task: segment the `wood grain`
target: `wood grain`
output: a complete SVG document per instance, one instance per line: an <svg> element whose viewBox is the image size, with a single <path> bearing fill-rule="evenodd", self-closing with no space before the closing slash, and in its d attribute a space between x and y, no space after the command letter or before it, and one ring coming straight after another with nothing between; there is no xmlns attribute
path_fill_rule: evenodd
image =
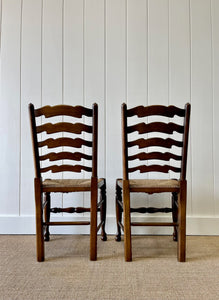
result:
<svg viewBox="0 0 219 300"><path fill-rule="evenodd" d="M149 106L139 106L127 110L127 116L130 117L134 116L135 115L141 118L142 117L154 115L170 117L172 118L173 117L176 115L182 117L186 116L185 115L185 111L184 110L171 105L172 106L165 107L167 106L157 105L153 105Z"/></svg>
<svg viewBox="0 0 219 300"><path fill-rule="evenodd" d="M92 126L80 123L76 123L74 124L66 122L62 122L54 124L51 123L47 123L40 126L37 126L37 133L47 132L47 134L49 134L61 132L67 132L76 134L80 134L83 132L93 133L92 132Z"/></svg>
<svg viewBox="0 0 219 300"><path fill-rule="evenodd" d="M138 166L131 168L128 169L129 173L137 171L140 171L140 173L153 172L157 172L168 173L170 170L174 172L179 173L181 172L181 168L177 168L169 165L162 165L164 166L158 165L151 165L149 166L143 165L139 166Z"/></svg>
<svg viewBox="0 0 219 300"><path fill-rule="evenodd" d="M38 142L38 147L42 147L46 146L49 148L53 148L63 146L67 146L71 147L80 148L83 146L93 147L92 146L92 141L87 141L83 139L79 138L74 139L68 138L59 138L55 139L51 138L40 142Z"/></svg>
<svg viewBox="0 0 219 300"><path fill-rule="evenodd" d="M183 145L184 144L180 141L177 141L170 138L165 139L159 138L142 139L144 138L133 141L127 143L128 147L137 146L140 148L144 148L154 146L159 147L170 148L173 146L182 147Z"/></svg>
<svg viewBox="0 0 219 300"><path fill-rule="evenodd" d="M92 109L87 108L80 106L75 106L73 107L69 105L57 105L55 106L45 106L41 108L35 110L35 116L38 117L43 115L47 118L51 117L64 115L67 116L71 116L77 118L82 118L83 115L90 117L92 116Z"/></svg>
<svg viewBox="0 0 219 300"><path fill-rule="evenodd" d="M82 171L83 170L88 172L92 172L92 169L93 168L82 165L77 165L73 166L69 165L59 165L61 166L55 165L51 165L53 166L50 166L43 168L40 169L42 173L44 173L50 171L53 173L64 172L68 171L71 172L76 172L78 173Z"/></svg>
<svg viewBox="0 0 219 300"><path fill-rule="evenodd" d="M151 152L149 153L143 152L129 156L128 159L129 161L137 159L142 160L152 160L154 159L168 161L171 159L173 159L179 161L182 159L182 156L179 156L172 153L167 152L163 153L159 152Z"/></svg>
<svg viewBox="0 0 219 300"><path fill-rule="evenodd" d="M53 152L40 156L39 159L42 160L40 161L50 159L48 160L53 161L65 159L71 160L80 161L81 159L92 160L92 156L84 154L84 153L77 152L71 153L73 152L64 152L66 151L58 153Z"/></svg>
<svg viewBox="0 0 219 300"><path fill-rule="evenodd" d="M136 131L140 134L152 132L160 132L164 133L171 134L175 131L179 133L183 133L184 131L184 127L180 125L173 123L154 122L152 123L147 123L149 124L144 123L140 123L132 126L127 127L127 133L131 133Z"/></svg>

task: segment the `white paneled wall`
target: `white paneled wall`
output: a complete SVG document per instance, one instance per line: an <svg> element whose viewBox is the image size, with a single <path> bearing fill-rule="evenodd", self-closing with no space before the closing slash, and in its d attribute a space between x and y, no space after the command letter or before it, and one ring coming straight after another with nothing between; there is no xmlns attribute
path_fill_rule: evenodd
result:
<svg viewBox="0 0 219 300"><path fill-rule="evenodd" d="M28 112L28 103L32 102L36 106L61 104L90 106L95 101L99 106L99 175L107 178L107 233L115 233L115 179L122 176L120 110L121 102L127 102L128 106L158 104L183 106L187 101L192 103L191 130L188 163L188 228L187 234L219 234L219 95L219 0L15 0L0 0L0 127L1 142L0 147L0 233L35 233L33 178L34 174ZM79 233L88 232L88 228L69 227L56 229L52 232ZM160 233L171 232L157 228L136 228L136 233ZM81 194L76 196L79 204L86 204L90 199L85 195ZM70 205L73 195L63 195L62 201L66 205ZM150 205L151 199L147 196L146 200ZM70 218L64 214L58 218ZM153 218L169 218L159 215ZM142 203L142 195L137 200ZM57 194L53 201L57 202ZM167 196L165 202L170 201ZM86 214L81 218L87 218Z"/></svg>

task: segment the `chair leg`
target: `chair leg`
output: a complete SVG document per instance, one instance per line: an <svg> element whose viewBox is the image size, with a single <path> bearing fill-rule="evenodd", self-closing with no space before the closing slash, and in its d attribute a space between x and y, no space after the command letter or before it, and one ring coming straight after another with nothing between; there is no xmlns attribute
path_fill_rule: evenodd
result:
<svg viewBox="0 0 219 300"><path fill-rule="evenodd" d="M125 257L125 261L132 261L132 255L131 236L131 226L130 207L130 198L129 185L129 181L127 180L123 180L123 207L124 225L124 247Z"/></svg>
<svg viewBox="0 0 219 300"><path fill-rule="evenodd" d="M49 222L50 220L50 194L51 193L47 192L44 197L45 197L45 202L46 204L44 210L44 216L45 222ZM49 225L46 225L45 228L44 237L44 241L49 241L50 239Z"/></svg>
<svg viewBox="0 0 219 300"><path fill-rule="evenodd" d="M178 218L179 222L178 233L178 242L177 246L178 254L178 261L181 262L185 262L186 258L186 193L187 189L186 185L186 181L182 181L180 184L180 191L178 205Z"/></svg>
<svg viewBox="0 0 219 300"><path fill-rule="evenodd" d="M177 223L178 221L178 194L175 192L173 192L172 195L172 218L174 223ZM178 239L178 233L177 229L178 230L177 226L174 226L173 237L173 241L177 241Z"/></svg>
<svg viewBox="0 0 219 300"><path fill-rule="evenodd" d="M122 218L122 208L118 202L119 200L121 204L122 202L122 191L117 182L116 180L116 197L115 201L116 209L116 217L117 229L117 233L115 239L117 241L121 241L121 228L120 226Z"/></svg>
<svg viewBox="0 0 219 300"><path fill-rule="evenodd" d="M97 202L98 192L97 183L97 179L96 177L92 177L91 182L91 203L90 230L90 260L95 261L97 258Z"/></svg>
<svg viewBox="0 0 219 300"><path fill-rule="evenodd" d="M37 253L37 261L39 262L44 261L44 247L43 228L43 217L42 202L41 183L39 178L35 178L35 198L36 216L36 235Z"/></svg>
<svg viewBox="0 0 219 300"><path fill-rule="evenodd" d="M106 215L106 182L104 178L104 184L101 188L100 193L100 197L101 197L100 201L102 201L101 208L100 206L100 210L101 224L102 222L101 229L101 237L102 235L101 239L102 241L106 241L107 240L107 236L105 231Z"/></svg>

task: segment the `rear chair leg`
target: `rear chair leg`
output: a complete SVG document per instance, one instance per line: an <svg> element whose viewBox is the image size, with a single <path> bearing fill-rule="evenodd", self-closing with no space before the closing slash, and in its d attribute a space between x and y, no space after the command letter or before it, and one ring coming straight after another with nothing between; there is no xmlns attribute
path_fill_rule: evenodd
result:
<svg viewBox="0 0 219 300"><path fill-rule="evenodd" d="M35 198L36 218L36 234L37 254L37 261L40 262L44 261L44 247L43 228L43 218L42 199L41 186L41 182L40 178L35 178Z"/></svg>
<svg viewBox="0 0 219 300"><path fill-rule="evenodd" d="M46 205L45 203L44 216L45 222L49 222L50 220L50 194L48 191L47 193L45 193L44 197L45 201ZM46 225L45 228L44 237L44 241L49 241L50 239L49 225Z"/></svg>
<svg viewBox="0 0 219 300"><path fill-rule="evenodd" d="M120 226L122 218L122 208L118 202L119 200L122 204L122 193L121 189L118 184L118 179L116 182L116 196L115 200L116 208L116 217L117 229L117 233L115 239L117 242L121 241L121 228Z"/></svg>
<svg viewBox="0 0 219 300"><path fill-rule="evenodd" d="M172 218L174 223L177 223L178 221L178 194L175 192L173 192L172 195ZM174 226L173 237L173 241L177 241L178 239L178 230L177 226Z"/></svg>
<svg viewBox="0 0 219 300"><path fill-rule="evenodd" d="M104 178L104 184L101 188L100 193L100 200L102 203L101 208L100 206L100 210L101 224L102 222L101 229L101 237L102 235L101 239L102 241L106 241L107 240L107 236L105 231L106 217L106 182Z"/></svg>

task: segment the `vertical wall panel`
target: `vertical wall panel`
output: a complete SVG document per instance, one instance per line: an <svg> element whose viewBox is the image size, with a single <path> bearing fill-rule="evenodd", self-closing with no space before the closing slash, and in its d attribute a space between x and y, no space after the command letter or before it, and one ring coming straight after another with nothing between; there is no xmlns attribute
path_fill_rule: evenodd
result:
<svg viewBox="0 0 219 300"><path fill-rule="evenodd" d="M169 80L170 78L169 87L169 104L171 104L184 108L185 103L190 102L191 104L191 88L190 81L191 83L190 68L190 11L189 0L177 1L171 0L169 10L169 67L170 65L169 74ZM187 192L188 200L187 198L188 206L187 213L191 215L191 187L192 183L191 179L191 148L189 147L188 151L187 178L188 184L188 188ZM182 135L178 135L179 139ZM191 145L191 141L189 141L189 145Z"/></svg>
<svg viewBox="0 0 219 300"><path fill-rule="evenodd" d="M169 9L167 0L149 0L148 5L148 105L168 105L169 103ZM156 206L160 199L162 199L161 205L168 206L170 205L170 198L168 194L163 194L161 197L159 194L155 194L149 197L152 205L152 206ZM158 176L162 178L167 178L170 176L167 174L150 174L148 178L154 178ZM150 147L148 151L156 151L156 148ZM156 164L156 161L153 161L153 164ZM153 119L149 117L150 120L153 121ZM157 116L155 120L158 120ZM154 200L159 200L155 202Z"/></svg>
<svg viewBox="0 0 219 300"><path fill-rule="evenodd" d="M213 126L212 117L213 113L212 96L212 66L211 19L210 1L202 0L191 0L191 34L192 38L191 53L192 75L191 81L192 87L192 117L191 121L192 131L192 139L193 141L192 150L192 211L193 215L212 215L214 211L213 193L214 189L213 176L213 139L212 132Z"/></svg>
<svg viewBox="0 0 219 300"><path fill-rule="evenodd" d="M63 35L63 64L64 62L63 71L63 94L64 98L63 100L64 104L69 105L83 105L83 37L83 1L79 0L64 0L64 16L63 24L64 22Z"/></svg>
<svg viewBox="0 0 219 300"><path fill-rule="evenodd" d="M147 65L147 35L148 31L147 24L147 1L143 0L136 1L134 0L128 0L127 3L127 102L128 106L147 105Z"/></svg>
<svg viewBox="0 0 219 300"><path fill-rule="evenodd" d="M0 214L12 214L19 215L20 171L20 48L21 14L21 1L5 0L2 3L2 15L1 38L1 96L0 100L1 107L0 130L1 141L0 154L1 159L0 176L1 203L0 208Z"/></svg>
<svg viewBox="0 0 219 300"><path fill-rule="evenodd" d="M126 101L126 25L126 0L107 0L106 3L106 173L107 181L108 215L115 216L115 209L114 205L115 193L115 179L122 176L121 134L121 103Z"/></svg>
<svg viewBox="0 0 219 300"><path fill-rule="evenodd" d="M28 107L29 102L33 103L36 107L40 107L41 103L41 16L42 2L38 0L23 0L22 21L22 36L21 59L21 188L20 211L20 215L29 215L34 214L34 180L33 182L34 174L34 169L32 149L30 130L30 125Z"/></svg>
<svg viewBox="0 0 219 300"><path fill-rule="evenodd" d="M44 0L43 3L42 35L42 106L47 105L57 105L63 103L63 66L62 64L63 60L62 51L63 43L62 45L63 39L62 33L63 27L63 0ZM52 203L55 207L57 200L60 206L60 194L52 195ZM61 174L59 173L54 173L50 174L50 173L45 173L44 178L51 176L51 178L60 178ZM54 122L58 120L61 121L59 116L55 118L53 118ZM55 136L57 137L62 135L57 134L55 135L51 135L51 137ZM43 148L44 154L47 150L46 147ZM60 148L56 148L57 153Z"/></svg>
<svg viewBox="0 0 219 300"><path fill-rule="evenodd" d="M127 108L133 107L138 105L142 105L146 106L148 101L147 96L147 83L148 79L147 74L148 69L147 52L147 48L148 18L147 20L148 12L148 2L144 0L140 0L136 2L135 0L128 0L127 3L127 102ZM133 206L137 206L139 207L144 205L147 198L145 194L139 193L141 194L136 194L131 195ZM131 176L131 178L138 178L143 176L138 172L134 172ZM140 161L136 160L131 163L132 166L140 165ZM138 133L133 133L130 138L133 139L137 138ZM136 150L136 147L132 147L129 151L134 154ZM137 118L133 117L129 122L136 122ZM148 177L145 173L143 177Z"/></svg>
<svg viewBox="0 0 219 300"><path fill-rule="evenodd" d="M84 60L83 50L84 44L84 34L83 36L84 28L84 13L83 1L79 0L64 0L64 7L63 22L64 26L63 31L63 103L67 105L74 105L72 106L80 105L84 106L84 82L83 78ZM83 193L69 193L63 195L63 207L79 206L83 206ZM65 178L83 178L83 175L70 172L66 172L63 176ZM79 216L76 213L75 216ZM71 150L71 148L67 150Z"/></svg>
<svg viewBox="0 0 219 300"><path fill-rule="evenodd" d="M84 38L85 45L84 46L84 59L85 63L84 72L84 76L85 106L91 107L95 101L98 105L98 123L99 127L98 136L98 177L105 177L105 98L104 100L105 94L104 90L105 86L105 79L104 68L105 64L104 60L105 52L104 46L105 46L104 40L105 26L104 14L105 10L104 1L100 0L86 0L85 3L84 18L85 16L84 33L85 33ZM86 193L85 196L85 206L90 206L90 194ZM90 134L86 134L86 139L90 139ZM87 154L91 154L90 150Z"/></svg>
<svg viewBox="0 0 219 300"><path fill-rule="evenodd" d="M168 105L169 89L169 74L168 69L169 65L169 45L168 20L168 0L149 0L148 9L149 22L148 43L148 62L149 66L148 73L148 101L149 105L158 104Z"/></svg>
<svg viewBox="0 0 219 300"><path fill-rule="evenodd" d="M215 214L219 216L219 158L219 134L218 136L219 128L219 121L218 117L219 109L219 56L219 4L218 0L212 0L212 5L211 9L212 15L212 45L213 49L212 53L213 55L212 59L213 75L213 147L214 145L213 151L214 157L213 155L214 163L214 200Z"/></svg>
<svg viewBox="0 0 219 300"><path fill-rule="evenodd" d="M42 65L43 63L42 72L42 105L53 105L62 103L62 4L63 0L43 0L43 28L42 51Z"/></svg>

